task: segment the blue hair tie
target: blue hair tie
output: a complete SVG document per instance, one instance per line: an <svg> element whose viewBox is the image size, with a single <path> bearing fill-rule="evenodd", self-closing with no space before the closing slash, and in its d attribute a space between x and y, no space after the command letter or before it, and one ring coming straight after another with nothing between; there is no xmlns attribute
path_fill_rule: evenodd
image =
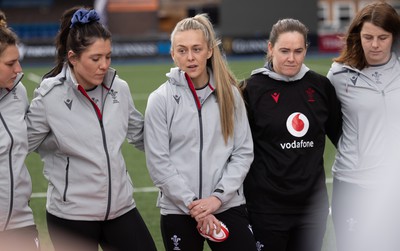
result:
<svg viewBox="0 0 400 251"><path fill-rule="evenodd" d="M82 9L77 10L73 15L71 22L70 28L72 28L75 24L79 23L84 24L89 23L94 21L98 21L101 19L95 10L89 10L91 11L82 8Z"/></svg>

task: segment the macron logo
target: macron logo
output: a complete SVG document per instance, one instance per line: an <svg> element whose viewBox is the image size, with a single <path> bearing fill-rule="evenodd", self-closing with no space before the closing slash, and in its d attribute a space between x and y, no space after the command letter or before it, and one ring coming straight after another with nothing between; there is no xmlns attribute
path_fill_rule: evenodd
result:
<svg viewBox="0 0 400 251"><path fill-rule="evenodd" d="M357 85L356 84L358 78L358 75L356 76L352 76L350 79L353 84L353 85Z"/></svg>
<svg viewBox="0 0 400 251"><path fill-rule="evenodd" d="M278 98L279 100L280 93L274 92L275 93L271 94L271 97L274 99L275 103L278 103Z"/></svg>
<svg viewBox="0 0 400 251"><path fill-rule="evenodd" d="M69 109L70 110L71 110L72 104L72 100L68 99L64 101L64 102Z"/></svg>
<svg viewBox="0 0 400 251"><path fill-rule="evenodd" d="M177 103L178 105L180 102L180 96L176 95L173 96L173 97Z"/></svg>

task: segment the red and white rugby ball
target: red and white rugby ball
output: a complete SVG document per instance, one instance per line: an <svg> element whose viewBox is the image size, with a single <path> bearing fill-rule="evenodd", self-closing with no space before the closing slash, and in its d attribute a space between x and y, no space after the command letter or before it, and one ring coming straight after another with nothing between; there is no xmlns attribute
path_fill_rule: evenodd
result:
<svg viewBox="0 0 400 251"><path fill-rule="evenodd" d="M213 231L209 231L209 229L206 231L203 232L201 227L199 230L200 235L212 241L217 242L222 242L226 240L229 236L229 231L225 224L221 222L221 231L217 234L215 228ZM214 227L216 228L215 224ZM208 226L207 227L208 229Z"/></svg>

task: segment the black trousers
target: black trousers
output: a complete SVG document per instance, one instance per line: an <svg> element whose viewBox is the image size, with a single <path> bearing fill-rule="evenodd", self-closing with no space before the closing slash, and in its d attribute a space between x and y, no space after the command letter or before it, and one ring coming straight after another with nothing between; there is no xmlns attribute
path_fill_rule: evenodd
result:
<svg viewBox="0 0 400 251"><path fill-rule="evenodd" d="M47 223L50 236L54 247L56 251L97 251L99 244L104 251L155 251L156 247L152 237L136 207L127 213L115 219L104 221L80 221L68 220L57 217L47 212Z"/></svg>
<svg viewBox="0 0 400 251"><path fill-rule="evenodd" d="M189 215L161 215L161 230L165 248L166 251L172 251L176 250L187 251L203 251L205 238L201 236L196 228L197 222ZM213 251L257 251L255 241L248 220L248 215L245 205L232 208L224 212L217 214L215 214L216 218L223 222L227 227L229 231L229 238L222 242L215 242L207 240L208 244Z"/></svg>
<svg viewBox="0 0 400 251"><path fill-rule="evenodd" d="M39 251L40 247L38 235L38 232L35 225L14 229L4 231L0 233L0 251Z"/></svg>
<svg viewBox="0 0 400 251"><path fill-rule="evenodd" d="M250 218L259 251L321 251L324 236L326 229L327 215L328 217L329 209L309 213L297 214L275 214L249 213Z"/></svg>

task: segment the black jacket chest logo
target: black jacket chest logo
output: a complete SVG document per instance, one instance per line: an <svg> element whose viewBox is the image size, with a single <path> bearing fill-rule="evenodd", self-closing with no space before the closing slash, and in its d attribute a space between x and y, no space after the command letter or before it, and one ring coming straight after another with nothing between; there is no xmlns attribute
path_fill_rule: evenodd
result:
<svg viewBox="0 0 400 251"><path fill-rule="evenodd" d="M359 73L352 76L351 77L350 79L354 86L355 85L356 85L357 80L360 74Z"/></svg>
<svg viewBox="0 0 400 251"><path fill-rule="evenodd" d="M173 97L177 104L181 103L180 102L180 98L182 98L176 94L174 95L173 96Z"/></svg>
<svg viewBox="0 0 400 251"><path fill-rule="evenodd" d="M68 108L70 111L72 107L72 104L73 100L71 99L68 99L64 100L64 102Z"/></svg>

